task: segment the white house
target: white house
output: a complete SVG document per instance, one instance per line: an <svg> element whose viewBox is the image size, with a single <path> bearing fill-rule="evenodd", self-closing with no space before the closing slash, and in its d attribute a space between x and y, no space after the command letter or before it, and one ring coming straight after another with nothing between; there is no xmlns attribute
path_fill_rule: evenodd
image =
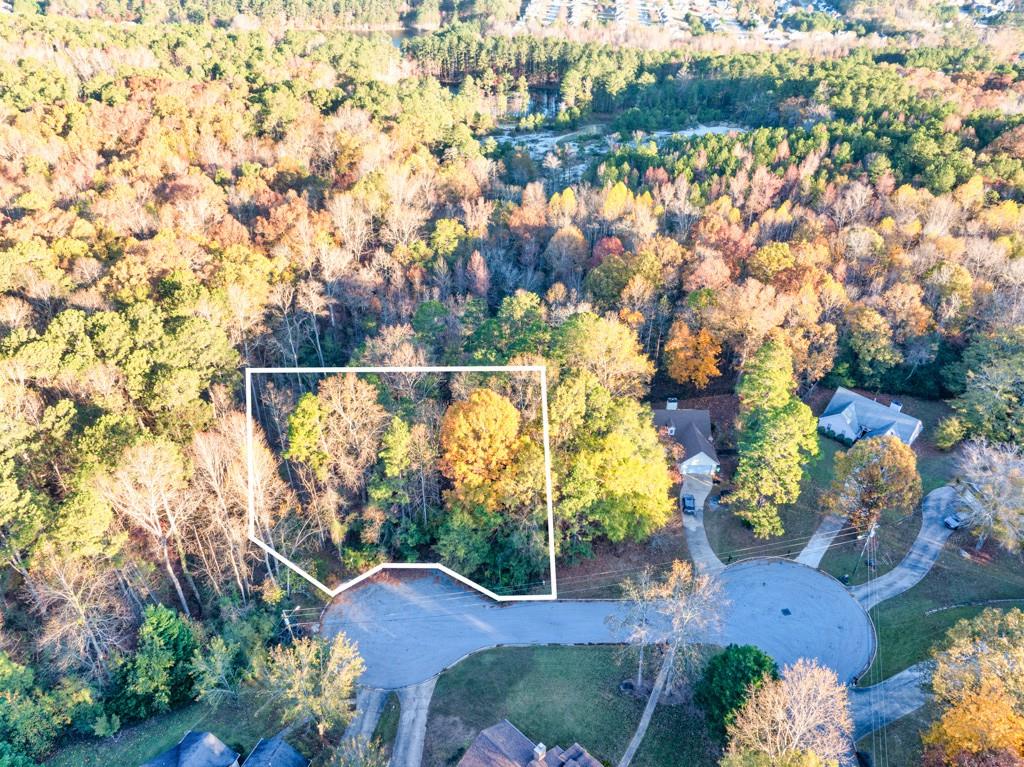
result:
<svg viewBox="0 0 1024 767"><path fill-rule="evenodd" d="M921 420L902 412L902 403L894 400L888 406L839 386L818 422L819 429L828 435L850 444L864 437L896 436L908 445L912 444L922 430Z"/></svg>
<svg viewBox="0 0 1024 767"><path fill-rule="evenodd" d="M684 447L684 455L678 466L681 474L716 474L720 467L716 452L711 439L711 425L709 410L679 409L677 400L673 398L668 400L665 409L654 410L654 423L657 428L665 428L669 436Z"/></svg>

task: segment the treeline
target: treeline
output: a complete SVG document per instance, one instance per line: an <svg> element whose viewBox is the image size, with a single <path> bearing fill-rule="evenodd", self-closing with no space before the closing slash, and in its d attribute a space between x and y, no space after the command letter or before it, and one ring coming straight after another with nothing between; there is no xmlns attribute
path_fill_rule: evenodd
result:
<svg viewBox="0 0 1024 767"><path fill-rule="evenodd" d="M409 7L404 0L138 0L92 0L86 3L72 3L67 0L47 0L43 5L47 14L91 18L114 22L129 21L151 24L165 23L233 25L242 30L250 29L257 20L285 20L293 25L322 28L333 27L383 29L399 27Z"/></svg>
<svg viewBox="0 0 1024 767"><path fill-rule="evenodd" d="M531 360L550 368L559 556L585 557L597 542L648 536L670 516L668 461L643 401L656 371L675 380L683 396L719 386L763 357L779 367L778 407L745 413L747 453L811 422L792 395L824 381L951 398L957 415L943 426L944 445L969 437L1018 442L1024 434L1021 164L1024 132L1013 110L1022 86L1016 70L949 78L945 72L876 62L867 53L824 62L785 54L673 60L673 56L514 38L479 43L462 27L409 46L415 77L387 40L317 32L229 32L205 25L110 25L64 19L10 17L0 27L0 362L7 373L0 385L0 586L5 606L0 645L18 668L2 681L5 696L69 711L62 689L104 704L37 737L3 711L0 738L19 753L40 757L73 727L107 733L128 678L118 671L146 641L148 613L165 604L215 633L261 621L295 597L296 582L248 541L240 367L406 363ZM438 545L450 560L512 582L529 582L532 569L502 557L485 531L492 509L463 498L461 511L431 489L425 524L401 427L387 419L355 475L290 450L286 397L257 440L256 525L289 558L317 569L325 546L356 559ZM606 110L619 126L678 129L699 118L745 123L747 133L686 140L608 134L608 152L583 176L568 146L555 146L537 162L486 134L524 92L519 79L557 83L580 116ZM746 499L759 509L786 503L806 449L799 445L780 492ZM537 492L535 456L515 453L519 483L487 492ZM406 427L441 428L424 399L400 414ZM454 94L427 71L447 78L473 74ZM304 464L313 478L305 485L290 482ZM437 488L457 491L455 470ZM444 60L425 53L444 40Z"/></svg>

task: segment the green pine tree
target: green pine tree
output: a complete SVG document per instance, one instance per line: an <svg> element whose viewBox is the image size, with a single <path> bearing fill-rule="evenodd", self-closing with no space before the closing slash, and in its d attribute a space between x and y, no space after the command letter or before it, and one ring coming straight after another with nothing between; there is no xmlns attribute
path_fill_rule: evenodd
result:
<svg viewBox="0 0 1024 767"><path fill-rule="evenodd" d="M783 342L772 339L763 344L750 361L737 388L740 401L739 461L735 478L734 503L737 515L752 526L757 537L764 538L784 534L784 528L778 511L782 505L794 503L798 499L804 461L818 453L816 421L809 408L795 396L792 352Z"/></svg>

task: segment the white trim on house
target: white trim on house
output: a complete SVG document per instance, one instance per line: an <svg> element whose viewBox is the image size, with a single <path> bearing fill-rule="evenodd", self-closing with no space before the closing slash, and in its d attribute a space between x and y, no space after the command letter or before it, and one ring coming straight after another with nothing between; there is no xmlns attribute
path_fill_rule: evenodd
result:
<svg viewBox="0 0 1024 767"><path fill-rule="evenodd" d="M902 412L902 404L895 400L888 406L840 386L836 391L818 422L819 429L829 435L852 444L863 437L895 436L910 446L922 432L921 420Z"/></svg>

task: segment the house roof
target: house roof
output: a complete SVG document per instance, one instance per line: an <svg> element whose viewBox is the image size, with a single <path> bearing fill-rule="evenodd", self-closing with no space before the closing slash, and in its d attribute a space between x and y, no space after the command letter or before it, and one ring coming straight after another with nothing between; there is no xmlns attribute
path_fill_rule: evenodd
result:
<svg viewBox="0 0 1024 767"><path fill-rule="evenodd" d="M556 746L547 750L542 759L538 760L535 755L535 744L506 719L482 731L477 737L458 763L458 767L604 767L577 742L567 750Z"/></svg>
<svg viewBox="0 0 1024 767"><path fill-rule="evenodd" d="M840 386L836 391L819 420L822 425L851 440L856 440L863 437L896 436L906 443L911 444L918 435L921 428L920 420L893 407L885 405Z"/></svg>
<svg viewBox="0 0 1024 767"><path fill-rule="evenodd" d="M604 767L601 763L582 747L578 743L574 743L570 748L564 750L558 747L548 750L543 761L532 761L527 767Z"/></svg>
<svg viewBox="0 0 1024 767"><path fill-rule="evenodd" d="M239 754L230 749L211 732L188 731L179 743L143 765L141 767L232 767L236 765Z"/></svg>
<svg viewBox="0 0 1024 767"><path fill-rule="evenodd" d="M244 767L308 767L309 761L286 742L280 734L268 740L261 739L245 760Z"/></svg>
<svg viewBox="0 0 1024 767"><path fill-rule="evenodd" d="M710 438L711 434L710 414L708 410L686 409L658 409L654 411L654 425L659 428L674 427L673 438L683 446L685 452L684 460L703 453L713 460L718 461L717 454Z"/></svg>
<svg viewBox="0 0 1024 767"><path fill-rule="evenodd" d="M507 720L502 721L482 731L474 741L458 763L458 767L527 767L534 758L534 744L526 736Z"/></svg>

